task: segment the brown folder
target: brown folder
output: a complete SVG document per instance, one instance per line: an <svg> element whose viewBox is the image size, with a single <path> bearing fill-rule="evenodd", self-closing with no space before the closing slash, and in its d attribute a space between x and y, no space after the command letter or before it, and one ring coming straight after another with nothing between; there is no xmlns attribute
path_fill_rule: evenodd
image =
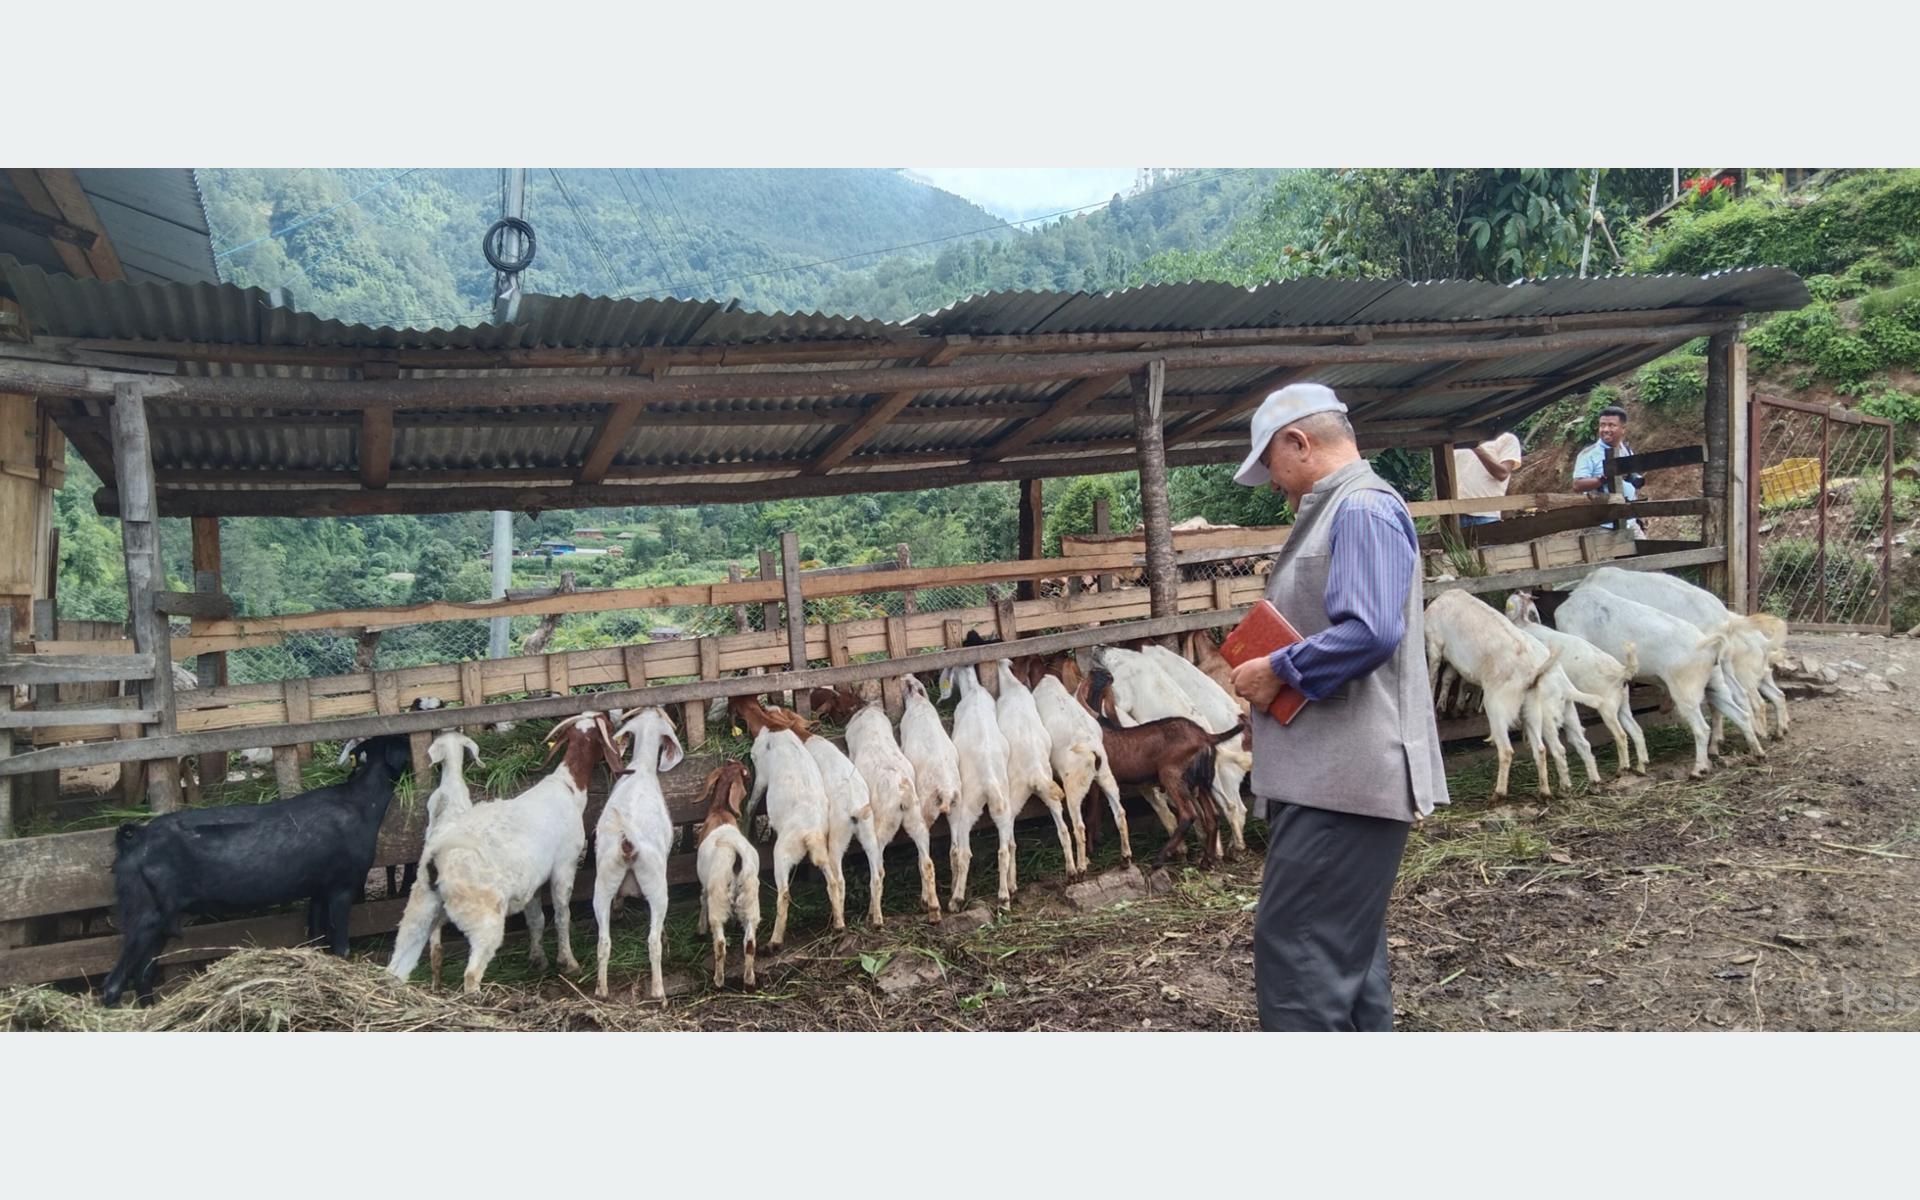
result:
<svg viewBox="0 0 1920 1200"><path fill-rule="evenodd" d="M1271 602L1263 599L1255 604L1249 613L1220 646L1221 655L1234 667L1255 658L1265 658L1277 650L1304 639ZM1282 725L1288 724L1308 701L1304 694L1282 680L1279 693L1267 708L1268 714Z"/></svg>

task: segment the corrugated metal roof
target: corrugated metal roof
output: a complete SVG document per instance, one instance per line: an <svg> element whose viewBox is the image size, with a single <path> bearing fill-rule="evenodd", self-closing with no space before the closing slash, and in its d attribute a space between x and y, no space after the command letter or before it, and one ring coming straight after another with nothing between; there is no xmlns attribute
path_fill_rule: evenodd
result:
<svg viewBox="0 0 1920 1200"><path fill-rule="evenodd" d="M137 282L188 283L218 281L208 224L193 171L186 169L91 169L74 169L73 176L101 224L129 280ZM53 270L61 270L61 260L46 235L0 221L0 253ZM0 196L18 197L0 172Z"/></svg>
<svg viewBox="0 0 1920 1200"><path fill-rule="evenodd" d="M1799 306L1809 297L1797 276L1771 268L1708 275L1531 280L1515 283L1296 280L1249 288L1213 283L1160 285L1107 294L1018 292L991 294L898 324L814 314L763 314L709 301L526 296L519 323L443 330L399 330L347 324L268 304L264 292L223 285L104 284L70 279L0 257L0 276L40 333L64 337L285 346L449 349L574 348L562 367L441 367L400 362L400 377L603 377L628 365L607 365L597 350L857 340L856 360L746 367L676 366L676 375L861 369L910 362L935 336L1115 332L1154 333L1630 313L1616 342L1603 330L1552 351L1506 327L1461 331L1502 347L1447 389L1418 396L1395 396L1435 373L1426 333L1377 338L1391 357L1331 364L1315 376L1364 405L1378 397L1383 407L1358 421L1421 422L1416 439L1482 421L1496 408L1504 425L1556 397L1602 361L1624 374L1672 345L1646 342L1640 328L1675 324L1662 310L1710 307L1730 312ZM811 397L651 402L616 454L606 481L765 483L753 496L779 498L780 483L821 454L875 398L832 393ZM357 487L360 428L353 413L168 405L153 408L155 464L163 487L219 488ZM602 403L567 403L565 395L537 406L398 412L391 458L393 492L431 486L433 471L467 471L466 483L546 484L575 477L608 410ZM902 482L917 469L967 461L1078 384L1059 380L925 389L837 469L850 491ZM1071 475L1083 459L1122 452L1133 436L1125 381L1008 460L1009 469ZM1241 396L1274 371L1270 366L1184 367L1173 361L1167 379L1169 426ZM179 361L180 374L315 379L352 379L352 366L222 362ZM1236 457L1246 435L1245 414L1179 446L1186 459ZM103 405L91 400L59 417L70 433L101 434ZM963 362L1035 361L977 343ZM101 442L75 439L92 454Z"/></svg>
<svg viewBox="0 0 1920 1200"><path fill-rule="evenodd" d="M717 301L529 295L523 298L516 323L421 330L351 324L272 304L266 291L228 284L104 283L50 272L7 256L0 256L0 280L27 312L36 332L45 336L203 342L243 345L494 350L542 346L582 348L739 345L775 342L900 337L901 328L875 320L814 314L764 314Z"/></svg>
<svg viewBox="0 0 1920 1200"><path fill-rule="evenodd" d="M1002 292L980 295L902 323L922 333L976 336L1041 333L1233 329L1536 317L1701 306L1725 306L1758 310L1797 309L1810 299L1798 275L1781 268L1761 267L1717 272L1709 275L1616 275L1588 278L1558 277L1522 280L1505 285L1479 281L1441 280L1423 282L1314 279L1277 281L1250 288L1211 282L1156 284L1108 293Z"/></svg>

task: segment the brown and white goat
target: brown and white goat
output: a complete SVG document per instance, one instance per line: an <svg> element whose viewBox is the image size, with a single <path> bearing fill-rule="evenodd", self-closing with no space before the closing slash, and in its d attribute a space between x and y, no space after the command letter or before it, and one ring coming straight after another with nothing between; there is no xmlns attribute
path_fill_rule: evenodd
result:
<svg viewBox="0 0 1920 1200"><path fill-rule="evenodd" d="M1201 844L1201 866L1212 865L1218 834L1217 806L1212 801L1216 745L1241 734L1239 725L1217 735L1184 718L1164 718L1126 727L1099 711L1110 699L1111 677L1104 669L1090 673L1090 697L1101 726L1104 748L1112 775L1119 784L1158 786L1168 798L1175 816L1175 826L1153 862L1158 866L1178 847L1183 847L1186 834L1198 821ZM1099 804L1090 804L1087 815L1089 842L1098 838Z"/></svg>
<svg viewBox="0 0 1920 1200"><path fill-rule="evenodd" d="M749 788L747 767L739 762L726 762L707 776L703 796L708 808L698 831L696 871L704 895L698 918L698 932L711 932L713 959L713 983L716 988L724 986L726 951L725 925L730 915L737 917L743 930L743 984L750 988L756 986L755 961L759 907L759 855L739 826Z"/></svg>

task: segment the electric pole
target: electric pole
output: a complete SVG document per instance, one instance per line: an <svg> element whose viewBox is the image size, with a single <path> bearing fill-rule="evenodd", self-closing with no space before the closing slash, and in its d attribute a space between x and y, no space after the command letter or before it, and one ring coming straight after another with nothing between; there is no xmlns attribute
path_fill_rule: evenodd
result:
<svg viewBox="0 0 1920 1200"><path fill-rule="evenodd" d="M533 239L524 218L527 169L523 168L504 169L502 218L489 232L486 245L488 261L497 269L493 319L494 324L510 324L516 317L521 296L520 275L532 261ZM496 599L505 597L511 580L512 542L512 513L497 509L493 514L492 596ZM496 660L510 654L510 617L501 616L490 619L489 657Z"/></svg>

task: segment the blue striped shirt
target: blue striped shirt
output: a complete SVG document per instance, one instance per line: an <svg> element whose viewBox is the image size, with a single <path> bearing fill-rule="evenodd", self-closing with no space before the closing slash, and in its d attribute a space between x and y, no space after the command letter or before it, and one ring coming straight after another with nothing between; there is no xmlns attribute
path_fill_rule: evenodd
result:
<svg viewBox="0 0 1920 1200"><path fill-rule="evenodd" d="M1271 654L1269 661L1276 675L1314 701L1321 700L1350 680L1371 672L1392 656L1405 634L1405 606L1418 562L1418 540L1409 512L1396 496L1370 490L1351 493L1331 519L1329 566L1324 605L1330 624L1323 631Z"/></svg>

